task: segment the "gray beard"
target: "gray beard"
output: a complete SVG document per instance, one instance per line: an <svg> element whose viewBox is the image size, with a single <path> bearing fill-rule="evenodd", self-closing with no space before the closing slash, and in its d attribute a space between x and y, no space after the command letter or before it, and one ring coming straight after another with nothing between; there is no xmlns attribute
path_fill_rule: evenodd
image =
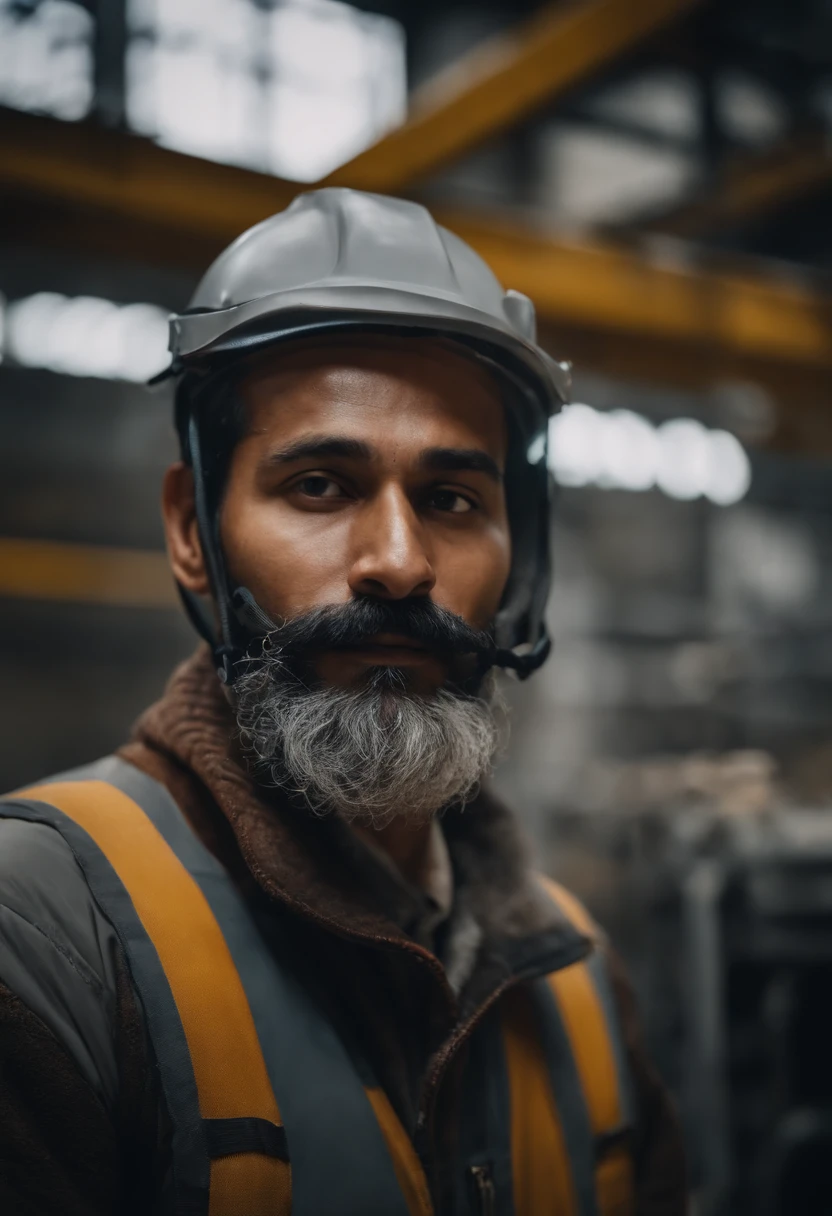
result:
<svg viewBox="0 0 832 1216"><path fill-rule="evenodd" d="M395 820L423 824L441 809L470 802L487 773L500 743L504 717L493 674L489 672L475 697L445 688L426 698L409 694L403 673L380 667L360 687L307 687L288 673L278 655L269 655L234 682L236 713L242 746L259 780L301 797L315 814L335 813L348 822L381 827Z"/></svg>

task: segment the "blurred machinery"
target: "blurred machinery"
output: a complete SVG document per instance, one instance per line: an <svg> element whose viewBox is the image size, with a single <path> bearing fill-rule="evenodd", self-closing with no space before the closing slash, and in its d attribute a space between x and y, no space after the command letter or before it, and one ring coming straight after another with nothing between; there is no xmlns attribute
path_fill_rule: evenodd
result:
<svg viewBox="0 0 832 1216"><path fill-rule="evenodd" d="M641 808L553 815L548 822L547 854L551 868L585 896L609 930L637 979L653 1054L677 1094L689 1144L697 1216L820 1216L832 1208L828 1162L832 1139L832 1072L826 1040L832 1008L832 820L829 810L794 808L772 781L771 759L761 753L739 753L719 758L704 756L633 766L619 777L645 794L651 786L658 800ZM660 768L663 794L655 780Z"/></svg>

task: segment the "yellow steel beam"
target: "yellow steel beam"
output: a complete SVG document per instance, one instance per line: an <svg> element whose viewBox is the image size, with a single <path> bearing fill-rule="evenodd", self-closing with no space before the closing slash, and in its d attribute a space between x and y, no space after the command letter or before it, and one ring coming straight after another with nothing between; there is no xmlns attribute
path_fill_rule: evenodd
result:
<svg viewBox="0 0 832 1216"><path fill-rule="evenodd" d="M701 0L565 0L548 4L524 25L485 42L414 93L408 121L325 179L327 183L391 193L402 191L518 122L629 52L651 35L696 6Z"/></svg>
<svg viewBox="0 0 832 1216"><path fill-rule="evenodd" d="M503 282L531 296L545 321L613 333L684 342L695 348L785 363L832 370L832 298L798 275L773 274L762 265L744 270L705 268L653 258L613 244L566 242L504 220L475 218L469 213L442 212L437 217L478 251Z"/></svg>
<svg viewBox="0 0 832 1216"><path fill-rule="evenodd" d="M673 340L685 344L692 354L759 359L765 364L828 370L832 365L832 298L798 276L790 278L761 264L739 271L728 266L672 265L611 243L567 241L552 233L511 219L445 211L437 217L480 252L505 284L531 296L544 322L656 343ZM287 185L269 177L201 161L153 147L147 140L0 110L0 211L4 239L64 243L80 254L156 257L167 263L202 266L234 236L284 203Z"/></svg>
<svg viewBox="0 0 832 1216"><path fill-rule="evenodd" d="M832 149L826 136L812 133L797 135L764 152L747 156L731 166L701 193L659 213L639 219L631 226L686 238L693 238L746 223L781 205L832 182Z"/></svg>
<svg viewBox="0 0 832 1216"><path fill-rule="evenodd" d="M136 221L178 231L184 238L199 238L222 245L232 236L288 205L301 187L264 174L193 157L157 146L150 140L104 129L89 122L72 123L26 114L0 107L0 188L37 198L55 199L78 208L92 208L124 221L125 245L129 248L129 226Z"/></svg>
<svg viewBox="0 0 832 1216"><path fill-rule="evenodd" d="M172 576L165 554L157 552L0 537L0 597L104 604L112 606L167 609L176 606L177 598Z"/></svg>

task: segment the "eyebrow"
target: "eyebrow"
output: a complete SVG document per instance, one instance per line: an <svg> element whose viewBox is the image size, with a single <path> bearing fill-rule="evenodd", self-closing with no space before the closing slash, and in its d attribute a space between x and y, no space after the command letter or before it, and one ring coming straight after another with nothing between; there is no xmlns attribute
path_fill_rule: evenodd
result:
<svg viewBox="0 0 832 1216"><path fill-rule="evenodd" d="M470 471L483 473L499 485L503 479L502 473L497 463L490 455L479 449L435 448L428 450L421 455L419 462L422 467L430 471L441 472Z"/></svg>
<svg viewBox="0 0 832 1216"><path fill-rule="evenodd" d="M322 436L302 439L281 449L271 452L267 458L269 464L282 465L301 459L338 457L370 461L374 453L370 445L363 441L351 438L332 436Z"/></svg>
<svg viewBox="0 0 832 1216"><path fill-rule="evenodd" d="M365 441L349 437L329 436L303 438L268 455L267 460L270 465L282 465L303 459L343 458L370 462L375 454L375 449ZM427 471L438 472L470 471L483 473L499 485L503 481L502 473L496 461L481 449L433 448L420 453L419 466Z"/></svg>

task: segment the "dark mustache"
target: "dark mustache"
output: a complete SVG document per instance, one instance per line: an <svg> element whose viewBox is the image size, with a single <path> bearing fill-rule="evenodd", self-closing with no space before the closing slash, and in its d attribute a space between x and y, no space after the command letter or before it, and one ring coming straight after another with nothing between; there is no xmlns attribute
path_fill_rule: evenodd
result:
<svg viewBox="0 0 832 1216"><path fill-rule="evenodd" d="M266 644L269 649L278 650L287 657L301 656L310 652L361 646L380 633L395 633L449 656L472 654L485 658L493 653L495 644L489 632L472 628L462 618L424 597L388 601L365 597L359 597L345 604L324 606L282 623L267 635Z"/></svg>

